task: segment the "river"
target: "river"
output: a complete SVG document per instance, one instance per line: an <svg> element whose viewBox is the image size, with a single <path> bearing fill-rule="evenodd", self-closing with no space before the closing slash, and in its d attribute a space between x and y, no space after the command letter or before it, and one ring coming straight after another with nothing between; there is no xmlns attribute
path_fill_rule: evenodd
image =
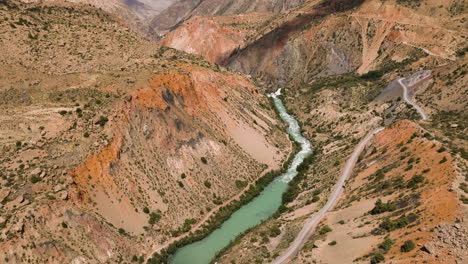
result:
<svg viewBox="0 0 468 264"><path fill-rule="evenodd" d="M288 124L288 133L293 139L293 140L301 145L301 150L296 154L287 171L279 176L273 181L253 200L232 214L232 216L217 229L205 238L201 240L186 246L178 250L170 261L171 264L208 264L216 255L221 250L225 247L240 234L249 228L259 224L266 219L273 215L282 203L282 194L287 190L288 182L297 175L297 168L303 161L307 157L312 154L311 142L301 135L300 127L296 119L292 116L288 114L279 96L282 89L280 89L275 93L269 94L273 101L275 106L279 113L282 120Z"/></svg>

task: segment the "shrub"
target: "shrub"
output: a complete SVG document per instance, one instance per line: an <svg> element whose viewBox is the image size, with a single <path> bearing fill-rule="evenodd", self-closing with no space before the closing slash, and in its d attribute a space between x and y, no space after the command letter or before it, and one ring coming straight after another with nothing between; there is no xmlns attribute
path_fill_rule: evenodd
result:
<svg viewBox="0 0 468 264"><path fill-rule="evenodd" d="M67 111L66 110L62 110L58 112L60 113L59 114L63 116L67 114Z"/></svg>
<svg viewBox="0 0 468 264"><path fill-rule="evenodd" d="M186 174L184 173L182 173L181 176L182 179L185 179L186 178Z"/></svg>
<svg viewBox="0 0 468 264"><path fill-rule="evenodd" d="M238 189L242 189L246 187L248 184L248 183L244 181L237 180L236 179L235 184Z"/></svg>
<svg viewBox="0 0 468 264"><path fill-rule="evenodd" d="M143 210L144 213L147 214L150 212L148 207L144 207Z"/></svg>
<svg viewBox="0 0 468 264"><path fill-rule="evenodd" d="M373 215L374 215L386 212L390 212L396 210L396 207L394 203L392 202L383 203L381 199L378 199L375 203L375 204L374 208L369 212Z"/></svg>
<svg viewBox="0 0 468 264"><path fill-rule="evenodd" d="M387 236L383 242L379 245L379 248L383 250L385 253L389 251L394 244L395 242L391 238Z"/></svg>
<svg viewBox="0 0 468 264"><path fill-rule="evenodd" d="M402 228L415 221L418 217L416 214L411 213L408 216L404 215L395 220L391 220L387 217L379 226L379 227L389 232L397 229Z"/></svg>
<svg viewBox="0 0 468 264"><path fill-rule="evenodd" d="M337 244L337 242L335 240L330 242L329 241L328 245L333 246Z"/></svg>
<svg viewBox="0 0 468 264"><path fill-rule="evenodd" d="M119 228L118 230L119 234L123 235L124 234L127 232L122 228Z"/></svg>
<svg viewBox="0 0 468 264"><path fill-rule="evenodd" d="M273 226L270 230L270 237L276 237L281 234L281 231L279 227L275 225L276 226Z"/></svg>
<svg viewBox="0 0 468 264"><path fill-rule="evenodd" d="M403 245L401 247L401 252L409 252L415 248L415 245L413 241L412 240L409 240L405 241Z"/></svg>
<svg viewBox="0 0 468 264"><path fill-rule="evenodd" d="M204 183L205 187L210 188L211 188L211 183L207 180L205 180Z"/></svg>
<svg viewBox="0 0 468 264"><path fill-rule="evenodd" d="M90 136L89 132L86 132L82 135L86 138L88 138Z"/></svg>
<svg viewBox="0 0 468 264"><path fill-rule="evenodd" d="M67 223L63 222L62 221L61 226L64 228L68 228L68 227Z"/></svg>
<svg viewBox="0 0 468 264"><path fill-rule="evenodd" d="M35 183L40 182L42 179L40 177L36 176L31 176L30 178L30 182L34 184Z"/></svg>
<svg viewBox="0 0 468 264"><path fill-rule="evenodd" d="M437 152L440 153L446 151L446 148L444 147L442 147L438 149Z"/></svg>
<svg viewBox="0 0 468 264"><path fill-rule="evenodd" d="M158 212L154 212L150 213L148 222L150 225L154 225L161 217L160 213Z"/></svg>
<svg viewBox="0 0 468 264"><path fill-rule="evenodd" d="M184 185L181 181L177 181L177 182L179 186L179 187L183 188L184 186Z"/></svg>
<svg viewBox="0 0 468 264"><path fill-rule="evenodd" d="M417 174L419 175L414 175L408 182L407 186L408 188L412 188L416 186L418 185L416 184L422 183L424 180L425 179L424 176Z"/></svg>
<svg viewBox="0 0 468 264"><path fill-rule="evenodd" d="M319 231L319 234L322 235L332 231L332 230L328 225L324 225Z"/></svg>
<svg viewBox="0 0 468 264"><path fill-rule="evenodd" d="M201 157L201 160L203 164L207 164L207 159L205 157Z"/></svg>
<svg viewBox="0 0 468 264"><path fill-rule="evenodd" d="M439 163L441 164L446 162L447 161L447 157L446 159L445 155Z"/></svg>
<svg viewBox="0 0 468 264"><path fill-rule="evenodd" d="M385 259L382 253L380 252L375 252L371 258L370 263L373 264L381 263L381 262L385 261Z"/></svg>
<svg viewBox="0 0 468 264"><path fill-rule="evenodd" d="M102 127L104 127L107 122L109 121L107 117L101 116L100 116L99 120L95 123L98 124Z"/></svg>

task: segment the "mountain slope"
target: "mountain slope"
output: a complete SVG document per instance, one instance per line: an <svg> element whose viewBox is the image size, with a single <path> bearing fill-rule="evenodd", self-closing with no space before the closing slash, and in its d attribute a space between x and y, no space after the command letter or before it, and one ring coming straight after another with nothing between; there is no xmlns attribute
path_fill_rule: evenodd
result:
<svg viewBox="0 0 468 264"><path fill-rule="evenodd" d="M317 153L316 159L304 177L291 188L285 208L280 209L283 213L248 232L215 260L219 263L270 262L285 251L311 215L317 212L325 203L345 163L356 144L366 133L380 126L387 126L369 145L361 157L340 201L312 234L297 257L291 263L321 262L326 263L389 263L394 262L463 263L467 258L464 248L467 227L466 168L466 121L463 114L467 106L466 81L466 32L462 1L357 1L344 3L340 1L308 1L301 6L272 17L257 25L253 33L239 25L239 32L246 32L233 45L229 38L231 26L223 25L216 16L189 20L167 35L162 44L206 57L249 75L267 92L282 88L283 98L288 109L301 123L305 135L312 141ZM421 120L417 111L403 100L402 88L398 81L402 77L407 79L409 98L427 114L429 120ZM226 59L226 50L214 49L223 38L233 53ZM207 24L215 30L198 30ZM406 248L405 244L414 243L415 248ZM216 50L224 56L212 57Z"/></svg>
<svg viewBox="0 0 468 264"><path fill-rule="evenodd" d="M194 226L200 226L226 201L242 192L244 186L254 181L264 172L279 166L290 147L266 98L259 95L255 86L245 77L227 71L196 57L165 48L144 39L131 31L112 15L88 5L68 3L48 3L24 4L17 1L0 2L0 47L7 52L0 59L0 157L0 198L3 206L0 210L0 257L8 263L22 263L29 261L40 263L113 263L123 260L130 262L133 255L142 259L168 241L185 234Z"/></svg>

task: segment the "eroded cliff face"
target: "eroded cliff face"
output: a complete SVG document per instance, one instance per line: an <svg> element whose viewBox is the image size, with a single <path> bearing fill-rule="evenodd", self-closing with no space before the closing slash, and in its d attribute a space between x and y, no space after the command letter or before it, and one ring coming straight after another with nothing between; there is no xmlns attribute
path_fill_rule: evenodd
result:
<svg viewBox="0 0 468 264"><path fill-rule="evenodd" d="M147 216L140 210L145 207L160 211L162 217L157 228L161 230L174 230L182 226L185 220L193 218L200 220L210 207L216 206L213 202L228 200L238 192L235 181L252 182L265 170L277 167L283 157L277 154L278 150L266 136L273 131L274 121L262 110L256 101L258 97L251 84L239 76L212 72L196 67L182 66L179 72L168 72L160 74L151 79L149 87L137 90L129 95L118 108L118 115L111 126L115 134L110 144L88 158L71 173L80 193L79 197L82 202L93 204L103 217L113 224L137 234L143 233L143 229L147 224Z"/></svg>
<svg viewBox="0 0 468 264"><path fill-rule="evenodd" d="M356 1L352 2L328 1L309 1L299 7L291 9L284 13L273 17L257 27L257 33L250 34L249 39L244 39L236 43L240 48L235 47L227 40L231 33L225 30L226 46L231 47L232 53L229 59L222 61L231 68L264 80L270 85L277 87L284 86L291 82L310 81L304 76L324 76L354 72L361 74L384 67L393 62L399 62L411 57L412 53L420 51L435 57L454 60L457 50L463 48L463 23L463 17L458 8L459 3L447 1L443 3L427 2L418 6L392 1ZM205 31L202 35L190 20L170 34L179 36L184 35L183 39L193 40L190 44L183 46L173 40L163 41L164 45L212 58L213 50L209 47L218 46L221 30ZM205 18L225 29L229 27L222 27L215 19ZM241 22L243 17L239 16Z"/></svg>
<svg viewBox="0 0 468 264"><path fill-rule="evenodd" d="M159 46L130 31L119 19L93 7L71 3L48 3L24 4L17 1L0 2L1 26L0 47L7 52L0 60L0 177L0 201L3 205L0 211L0 257L8 263L95 263L131 261L133 256L143 260L157 249L199 227L227 201L236 197L246 185L254 181L266 171L277 168L284 160L290 146L266 97L260 94L250 80L197 57Z"/></svg>
<svg viewBox="0 0 468 264"><path fill-rule="evenodd" d="M265 21L272 18L274 14L266 13L250 13L238 15L203 17L196 17L187 21L181 25L175 30L168 33L161 41L161 45L184 51L192 54L201 55L211 62L216 63L222 63L230 56L233 51L245 45L251 36L257 33L257 31Z"/></svg>

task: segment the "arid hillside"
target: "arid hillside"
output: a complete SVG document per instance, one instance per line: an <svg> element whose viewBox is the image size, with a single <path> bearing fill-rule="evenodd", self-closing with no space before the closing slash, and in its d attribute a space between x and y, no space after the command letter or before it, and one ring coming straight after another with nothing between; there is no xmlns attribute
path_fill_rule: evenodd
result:
<svg viewBox="0 0 468 264"><path fill-rule="evenodd" d="M305 0L261 0L249 1L243 0L239 1L221 0L117 0L108 0L104 1L96 0L20 0L27 3L42 2L67 2L88 4L104 10L118 16L134 30L140 33L149 39L159 39L171 30L189 18L197 16L216 15L226 15L265 12L280 13L302 4Z"/></svg>
<svg viewBox="0 0 468 264"><path fill-rule="evenodd" d="M200 226L227 201L236 196L265 172L279 167L288 154L290 145L268 101L248 79L211 64L204 59L159 46L134 33L112 15L88 5L68 3L41 3L25 4L18 1L0 2L0 48L5 51L0 59L0 203L0 259L6 263L112 263L145 260L154 250Z"/></svg>
<svg viewBox="0 0 468 264"><path fill-rule="evenodd" d="M221 23L223 17L198 17L187 21L166 36L161 44L205 57L250 76L266 91L283 88L283 98L288 109L301 123L304 135L309 138L316 149L315 161L304 177L293 184L284 205L279 214L243 235L217 258L218 263L269 263L285 252L308 218L324 205L348 158L359 140L375 127L383 126L387 127L371 141L360 158L340 200L332 211L328 213L292 263L465 263L468 259L466 254L467 220L467 170L466 111L468 98L466 92L466 14L464 1L308 1L283 13L272 16L259 23L254 19L255 31L236 23L238 37L234 43L231 38L233 26ZM398 82L403 77L408 86L408 96L426 112L429 119L423 121L415 109L403 100L403 87ZM239 15L239 21L245 21L246 16ZM229 48L232 54L226 58ZM212 49L221 45L223 49Z"/></svg>

